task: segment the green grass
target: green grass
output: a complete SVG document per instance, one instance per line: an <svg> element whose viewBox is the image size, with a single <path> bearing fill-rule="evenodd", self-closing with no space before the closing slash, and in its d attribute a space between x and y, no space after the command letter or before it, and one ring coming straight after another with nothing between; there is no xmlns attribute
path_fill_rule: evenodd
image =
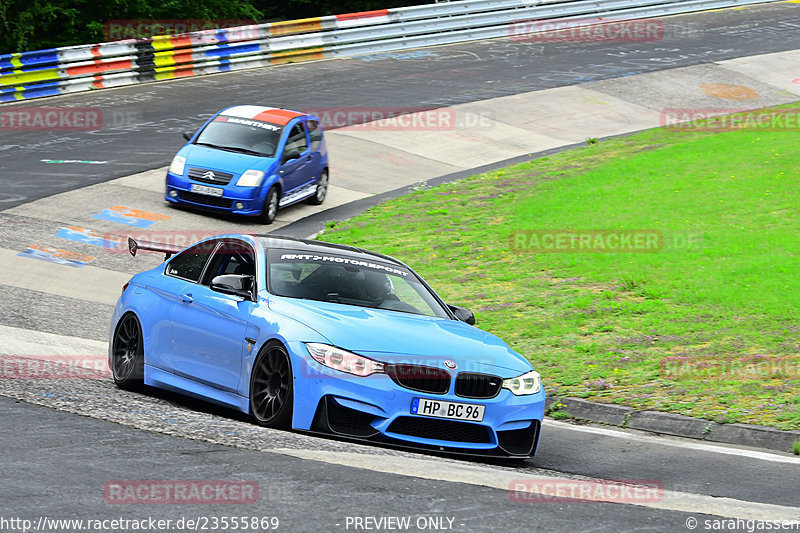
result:
<svg viewBox="0 0 800 533"><path fill-rule="evenodd" d="M718 376L698 375L672 380L663 370L672 364L715 365L717 361L749 359L752 365L772 357L796 356L800 350L800 327L795 318L800 305L800 155L797 132L780 131L680 132L659 129L601 142L438 187L422 188L327 230L320 239L351 244L393 255L413 266L448 301L474 309L481 327L505 339L514 349L527 356L544 377L549 393L679 413L718 421L765 424L784 429L800 429L800 363L756 373ZM562 230L652 231L663 236L663 248L655 253L532 253L512 248L515 231Z"/></svg>

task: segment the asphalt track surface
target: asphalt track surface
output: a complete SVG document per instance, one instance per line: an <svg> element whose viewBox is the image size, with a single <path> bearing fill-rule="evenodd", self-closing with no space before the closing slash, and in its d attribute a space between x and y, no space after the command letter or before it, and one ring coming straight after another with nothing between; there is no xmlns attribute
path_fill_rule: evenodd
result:
<svg viewBox="0 0 800 533"><path fill-rule="evenodd" d="M728 447L699 447L693 442L652 437L635 432L578 431L562 424L547 424L538 457L519 465L472 462L426 456L299 435L264 433L265 442L231 445L224 439L192 432L191 423L177 431L137 429L93 417L90 409L80 416L4 398L0 399L0 440L4 477L0 490L0 518L129 518L199 516L277 516L281 531L354 531L346 517L435 517L452 519L451 531L686 531L690 516L700 521L727 516L770 518L770 508L740 508L735 501L796 508L800 469L787 454L766 454ZM6 208L61 192L167 164L181 142L179 133L196 127L212 110L234 103L264 101L288 107L438 107L546 88L797 48L800 23L795 5L773 4L753 8L679 17L682 29L658 43L600 44L547 44L492 41L435 48L414 53L295 65L128 88L0 107L43 106L100 107L106 121L123 123L94 132L0 132L0 206ZM690 496L678 510L620 504L567 502L517 503L502 488L487 486L461 473L465 463L485 474L508 472L512 476L579 476L624 480L657 480L668 491L711 498L703 504L708 514L685 512L696 501ZM238 505L113 505L103 499L105 482L130 479L229 479L257 481L260 495L258 503ZM141 396L144 405L162 405L166 413L183 412L212 424L220 416L231 433L253 428L237 414L169 395L152 392ZM422 480L410 467L418 459L431 469L454 473ZM109 160L105 165L45 164L41 160ZM116 394L109 382L97 382L97 395ZM364 465L346 455L356 452L366 459ZM380 464L364 467L372 457ZM2 531L14 530L0 521Z"/></svg>
<svg viewBox="0 0 800 533"><path fill-rule="evenodd" d="M743 9L665 18L663 39L655 42L608 43L536 43L502 39L340 60L306 63L128 87L0 106L0 113L18 108L67 106L97 110L102 114L102 126L98 131L74 132L0 130L0 210L65 191L166 165L183 142L179 133L196 129L215 110L241 103L259 103L296 109L317 108L436 108L520 93L797 48L800 37L800 10L792 3L777 3ZM106 161L106 164L53 164L44 161Z"/></svg>
<svg viewBox="0 0 800 533"><path fill-rule="evenodd" d="M336 465L321 465L313 461L244 450L135 430L104 422L1 399L1 416L21 428L14 442L4 446L3 469L25 477L26 491L8 491L8 478L2 495L3 507L14 510L12 514L37 521L42 512L51 518L66 517L82 519L113 517L141 519L149 516L174 520L183 516L242 516L277 517L281 524L277 531L306 532L347 531L347 517L366 516L453 517L452 531L519 531L572 530L576 524L591 524L598 513L613 516L613 520L595 531L649 530L654 522L681 525L690 514L622 507L611 504L559 503L526 504L513 502L505 491L472 485L430 481L419 483L417 479ZM252 504L174 505L117 505L105 502L103 485L111 472L116 480L139 479L218 479L259 480L259 502ZM519 524L521 507L535 505L524 513L536 526ZM69 478L69 484L53 484L54 465L59 465L59 477ZM36 450L24 444L33 440L38 443Z"/></svg>
<svg viewBox="0 0 800 533"><path fill-rule="evenodd" d="M37 522L40 516L57 519L159 518L245 516L278 517L282 531L348 531L347 517L436 517L452 519L451 531L686 531L687 519L712 520L736 509L717 501L747 501L795 508L797 470L777 461L736 457L672 446L670 441L647 443L648 438L630 432L626 438L595 436L589 441L575 440L573 430L547 426L547 437L539 457L522 465L469 463L481 475L506 474L509 481L522 478L571 480L581 478L652 481L662 484L665 491L709 496L710 504L719 514L608 503L565 501L516 501L509 490L485 486L462 473L464 463L446 457L422 459L427 470L457 473L446 482L436 476L419 480L410 463L421 460L413 454L397 452L377 454L375 449L343 445L296 455L297 450L276 449L272 453L155 433L2 398L0 408L4 427L15 427L13 434L4 431L2 465L5 477L1 491L0 517L17 517ZM255 503L161 504L122 504L110 502L104 486L129 480L230 480L256 482L259 496ZM359 460L346 455L378 460L385 467L357 468ZM756 519L788 519L768 510L752 515ZM185 408L207 409L178 398L170 398ZM682 505L694 510L695 503L690 499Z"/></svg>

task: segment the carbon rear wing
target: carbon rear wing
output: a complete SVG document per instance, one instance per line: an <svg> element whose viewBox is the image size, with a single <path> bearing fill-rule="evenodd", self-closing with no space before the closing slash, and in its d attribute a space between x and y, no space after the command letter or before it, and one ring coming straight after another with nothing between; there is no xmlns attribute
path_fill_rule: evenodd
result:
<svg viewBox="0 0 800 533"><path fill-rule="evenodd" d="M128 246L130 254L135 257L138 250L144 250L165 253L165 261L170 258L174 254L179 252L184 248L174 245L149 242L146 241L138 242L131 237L128 237Z"/></svg>

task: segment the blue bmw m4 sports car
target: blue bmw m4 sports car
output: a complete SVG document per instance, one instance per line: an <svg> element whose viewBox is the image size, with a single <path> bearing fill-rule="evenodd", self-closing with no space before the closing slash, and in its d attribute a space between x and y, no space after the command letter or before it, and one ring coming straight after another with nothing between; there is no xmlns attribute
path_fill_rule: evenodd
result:
<svg viewBox="0 0 800 533"><path fill-rule="evenodd" d="M167 262L133 277L125 286L114 310L110 331L109 363L117 386L132 390L146 385L167 389L248 412L257 424L450 452L524 458L536 453L546 397L539 376L528 361L496 337L473 326L475 317L468 309L447 304L407 265L391 257L352 247L285 237L230 234L205 239L181 251L167 245L129 241L130 251L151 250L166 253Z"/></svg>

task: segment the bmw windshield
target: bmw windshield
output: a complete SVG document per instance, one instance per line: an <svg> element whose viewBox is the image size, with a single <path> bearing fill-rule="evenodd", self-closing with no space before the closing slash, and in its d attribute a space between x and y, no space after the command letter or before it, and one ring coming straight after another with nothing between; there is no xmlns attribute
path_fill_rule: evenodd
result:
<svg viewBox="0 0 800 533"><path fill-rule="evenodd" d="M228 151L267 157L274 157L281 135L283 127L278 125L260 121L219 115L205 127L196 139L195 144Z"/></svg>
<svg viewBox="0 0 800 533"><path fill-rule="evenodd" d="M361 259L331 255L300 253L288 250L271 250L268 254L270 291L277 296L337 303L445 318L450 318L436 298L419 280L414 273L403 267L382 263L370 258Z"/></svg>

